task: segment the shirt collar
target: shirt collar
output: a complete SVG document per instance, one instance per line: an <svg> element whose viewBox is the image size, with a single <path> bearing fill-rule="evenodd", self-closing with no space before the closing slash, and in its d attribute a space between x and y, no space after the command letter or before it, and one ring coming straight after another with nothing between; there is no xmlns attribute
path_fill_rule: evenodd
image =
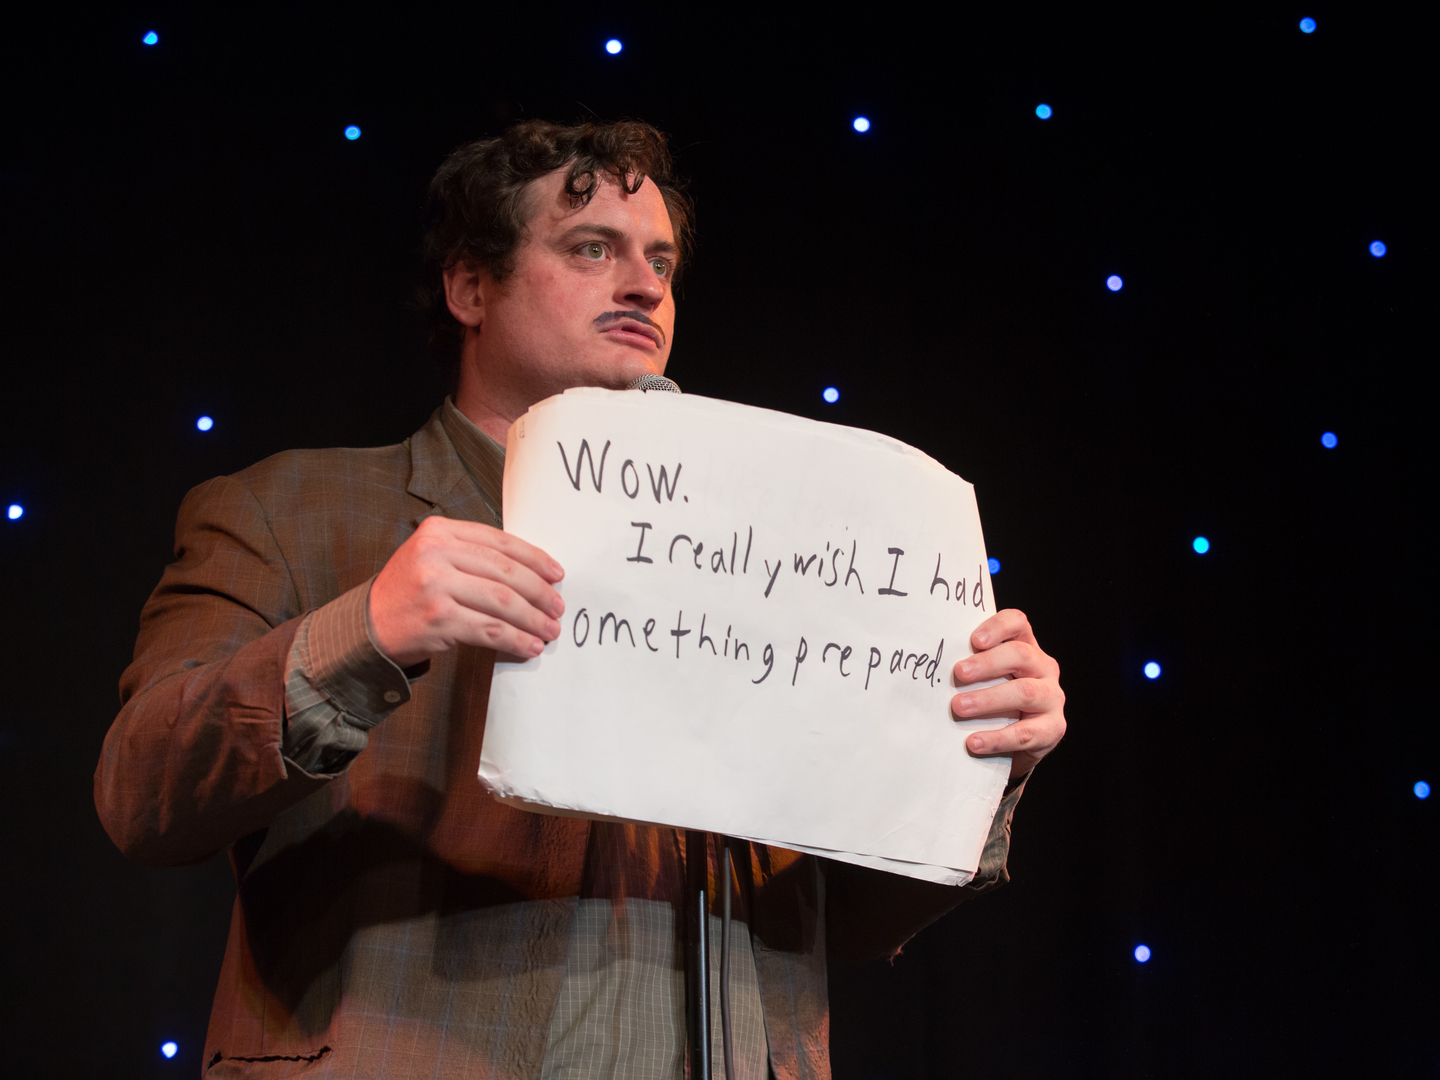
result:
<svg viewBox="0 0 1440 1080"><path fill-rule="evenodd" d="M475 482L498 523L502 522L502 490L505 454L505 447L497 442L476 425L455 406L451 397L447 396L441 411L441 422L467 471Z"/></svg>

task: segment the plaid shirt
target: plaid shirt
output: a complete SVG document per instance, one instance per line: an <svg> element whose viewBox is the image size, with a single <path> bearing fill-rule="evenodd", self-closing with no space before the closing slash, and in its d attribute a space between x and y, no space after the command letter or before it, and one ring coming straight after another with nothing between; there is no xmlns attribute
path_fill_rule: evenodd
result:
<svg viewBox="0 0 1440 1080"><path fill-rule="evenodd" d="M424 516L434 513L499 525L501 450L448 403L405 444L371 450L293 451L199 486L186 497L177 524L176 557L143 611L135 660L122 678L122 710L107 737L95 781L101 821L124 852L144 862L177 865L229 848L240 885L206 1045L207 1077L479 1077L680 1076L683 1072L683 980L679 932L684 860L676 831L531 815L491 801L475 777L494 653L461 647L435 658L428 672L403 672L375 649L366 628L365 603L371 579ZM737 920L732 987L739 1076L829 1076L825 951L885 956L961 899L1003 881L1011 815L1021 784L1002 803L976 879L962 889L935 886L759 845L737 844Z"/></svg>

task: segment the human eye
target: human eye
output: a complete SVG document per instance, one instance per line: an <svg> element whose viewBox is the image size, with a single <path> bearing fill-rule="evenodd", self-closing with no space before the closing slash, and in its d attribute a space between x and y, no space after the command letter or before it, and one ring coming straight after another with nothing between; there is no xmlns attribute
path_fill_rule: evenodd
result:
<svg viewBox="0 0 1440 1080"><path fill-rule="evenodd" d="M597 241L592 241L584 243L578 250L578 253L583 257L589 260L598 261L604 258L606 253L604 244Z"/></svg>
<svg viewBox="0 0 1440 1080"><path fill-rule="evenodd" d="M664 277L670 277L671 269L669 262L665 259L658 257L650 259L650 264L657 276Z"/></svg>

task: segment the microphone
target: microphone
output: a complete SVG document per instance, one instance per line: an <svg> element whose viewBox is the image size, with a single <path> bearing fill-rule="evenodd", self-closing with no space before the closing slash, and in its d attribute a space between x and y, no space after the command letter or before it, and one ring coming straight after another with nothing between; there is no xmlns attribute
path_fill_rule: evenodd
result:
<svg viewBox="0 0 1440 1080"><path fill-rule="evenodd" d="M677 383L670 379L656 374L646 374L636 378L627 384L626 390L639 390L643 392L652 390L678 393L682 392Z"/></svg>

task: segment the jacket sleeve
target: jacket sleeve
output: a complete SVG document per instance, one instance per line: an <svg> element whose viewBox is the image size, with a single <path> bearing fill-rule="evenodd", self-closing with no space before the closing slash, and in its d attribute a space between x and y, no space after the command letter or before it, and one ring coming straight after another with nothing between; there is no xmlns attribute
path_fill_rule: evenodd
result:
<svg viewBox="0 0 1440 1080"><path fill-rule="evenodd" d="M105 830L125 854L146 864L175 865L202 860L266 825L280 812L324 785L328 777L308 773L283 758L287 663L303 612L292 576L257 498L241 478L215 478L190 492L182 504L176 527L175 557L142 611L134 659L121 678L121 710L106 736L95 778L95 803Z"/></svg>
<svg viewBox="0 0 1440 1080"><path fill-rule="evenodd" d="M368 600L373 577L301 619L287 665L285 706L286 720L282 752L287 763L311 773L333 775L344 771L367 745L369 732L396 708L410 700L410 686L431 667L428 659L404 671L382 653L374 642L369 625Z"/></svg>
<svg viewBox="0 0 1440 1080"><path fill-rule="evenodd" d="M1006 792L996 812L974 878L964 886L946 886L832 860L825 860L826 938L828 953L841 959L892 959L909 939L971 896L985 892L1009 881L1007 863L1014 809L1031 774L1027 773Z"/></svg>

